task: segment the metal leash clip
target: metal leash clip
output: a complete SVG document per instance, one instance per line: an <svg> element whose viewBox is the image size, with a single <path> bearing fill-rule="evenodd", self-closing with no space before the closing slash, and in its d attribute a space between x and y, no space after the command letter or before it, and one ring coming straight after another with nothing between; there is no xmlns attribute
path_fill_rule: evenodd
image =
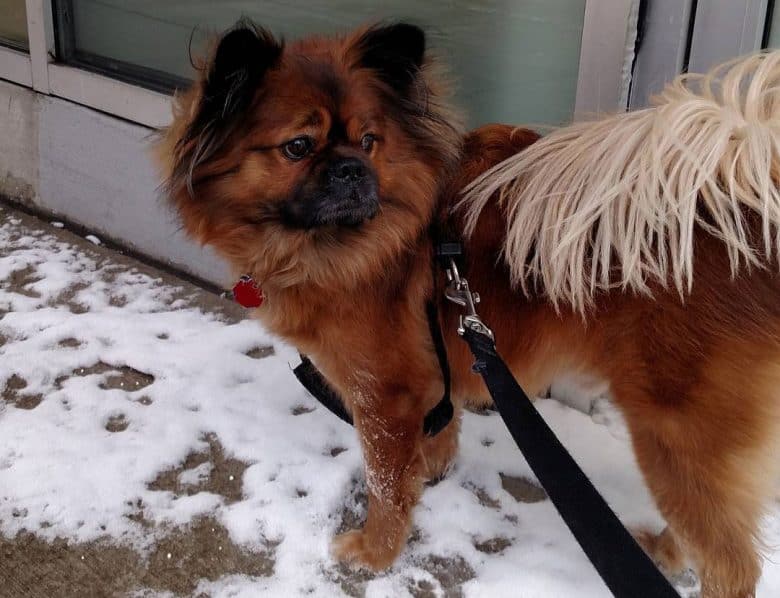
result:
<svg viewBox="0 0 780 598"><path fill-rule="evenodd" d="M458 329L458 334L462 336L467 328L475 332L487 336L493 341L495 340L493 332L481 319L476 311L476 306L480 301L479 293L471 292L467 280L461 277L454 259L450 258L448 267L446 269L446 274L448 282L445 292L446 299L466 308L467 314L460 316L460 323Z"/></svg>

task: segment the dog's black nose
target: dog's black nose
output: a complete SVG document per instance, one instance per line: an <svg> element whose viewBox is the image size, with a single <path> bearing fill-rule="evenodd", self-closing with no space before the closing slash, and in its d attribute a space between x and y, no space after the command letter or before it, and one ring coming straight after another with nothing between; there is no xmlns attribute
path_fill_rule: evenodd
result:
<svg viewBox="0 0 780 598"><path fill-rule="evenodd" d="M363 162L356 158L350 157L340 159L332 164L329 169L331 177L339 182L358 181L362 179L366 176L367 170Z"/></svg>

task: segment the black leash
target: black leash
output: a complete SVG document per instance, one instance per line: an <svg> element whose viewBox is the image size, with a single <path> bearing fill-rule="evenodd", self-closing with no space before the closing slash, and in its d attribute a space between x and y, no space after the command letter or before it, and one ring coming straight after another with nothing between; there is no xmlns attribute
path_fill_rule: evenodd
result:
<svg viewBox="0 0 780 598"><path fill-rule="evenodd" d="M438 311L435 301L431 300L426 303L426 314L430 332L442 375L444 389L442 398L426 415L423 422L423 431L426 436L433 437L443 430L453 417L454 409L451 400L451 375L445 346L438 320ZM308 392L330 411L346 423L353 425L353 420L340 396L329 384L325 378L307 356L301 355L301 362L292 372Z"/></svg>
<svg viewBox="0 0 780 598"><path fill-rule="evenodd" d="M475 358L473 370L481 375L512 437L560 515L615 598L680 598L678 594L626 529L543 419L497 352L492 331L481 321L474 308L476 302L466 280L460 277L453 261L448 271L449 284L446 295L449 299L467 308L467 316L462 316L458 332L467 343Z"/></svg>
<svg viewBox="0 0 780 598"><path fill-rule="evenodd" d="M466 327L462 335L476 359L473 370L481 375L510 433L564 521L615 598L679 598L678 594L622 524L609 506L542 418L496 351L495 344L489 336Z"/></svg>

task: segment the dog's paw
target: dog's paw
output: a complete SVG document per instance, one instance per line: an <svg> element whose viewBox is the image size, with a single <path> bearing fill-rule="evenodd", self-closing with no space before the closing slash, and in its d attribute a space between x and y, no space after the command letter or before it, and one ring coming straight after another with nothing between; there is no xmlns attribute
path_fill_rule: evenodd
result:
<svg viewBox="0 0 780 598"><path fill-rule="evenodd" d="M684 571L686 564L686 560L683 552L676 541L670 530L666 528L659 535L643 529L637 530L633 530L633 535L636 541L661 569L663 573L670 577L678 576Z"/></svg>
<svg viewBox="0 0 780 598"><path fill-rule="evenodd" d="M385 569L391 565L397 552L389 550L383 545L382 541L371 538L362 530L352 530L335 537L332 543L331 551L334 558L354 569L366 569L374 571Z"/></svg>
<svg viewBox="0 0 780 598"><path fill-rule="evenodd" d="M458 450L458 425L451 424L439 434L432 438L427 438L423 441L421 458L423 479L433 482L438 482L446 476L452 467Z"/></svg>

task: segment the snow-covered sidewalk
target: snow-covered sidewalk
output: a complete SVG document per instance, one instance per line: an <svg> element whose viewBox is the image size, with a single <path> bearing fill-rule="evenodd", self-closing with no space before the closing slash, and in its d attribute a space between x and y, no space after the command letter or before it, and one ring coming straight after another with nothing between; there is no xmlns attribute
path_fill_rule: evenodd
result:
<svg viewBox="0 0 780 598"><path fill-rule="evenodd" d="M542 492L495 413L466 414L459 457L449 477L427 489L415 514L415 533L397 565L377 576L350 573L329 559L329 538L360 521L364 510L360 450L353 430L325 411L299 387L289 368L296 355L227 303L198 288L5 207L0 211L0 596L174 595L237 596L367 596L604 597L609 595ZM637 471L621 420L605 399L597 399L587 414L554 400L539 400L538 407L627 525L657 529L663 526ZM780 596L780 516L780 505L767 518L767 538L771 548L758 597ZM695 580L689 575L676 581L683 595L694 595Z"/></svg>

